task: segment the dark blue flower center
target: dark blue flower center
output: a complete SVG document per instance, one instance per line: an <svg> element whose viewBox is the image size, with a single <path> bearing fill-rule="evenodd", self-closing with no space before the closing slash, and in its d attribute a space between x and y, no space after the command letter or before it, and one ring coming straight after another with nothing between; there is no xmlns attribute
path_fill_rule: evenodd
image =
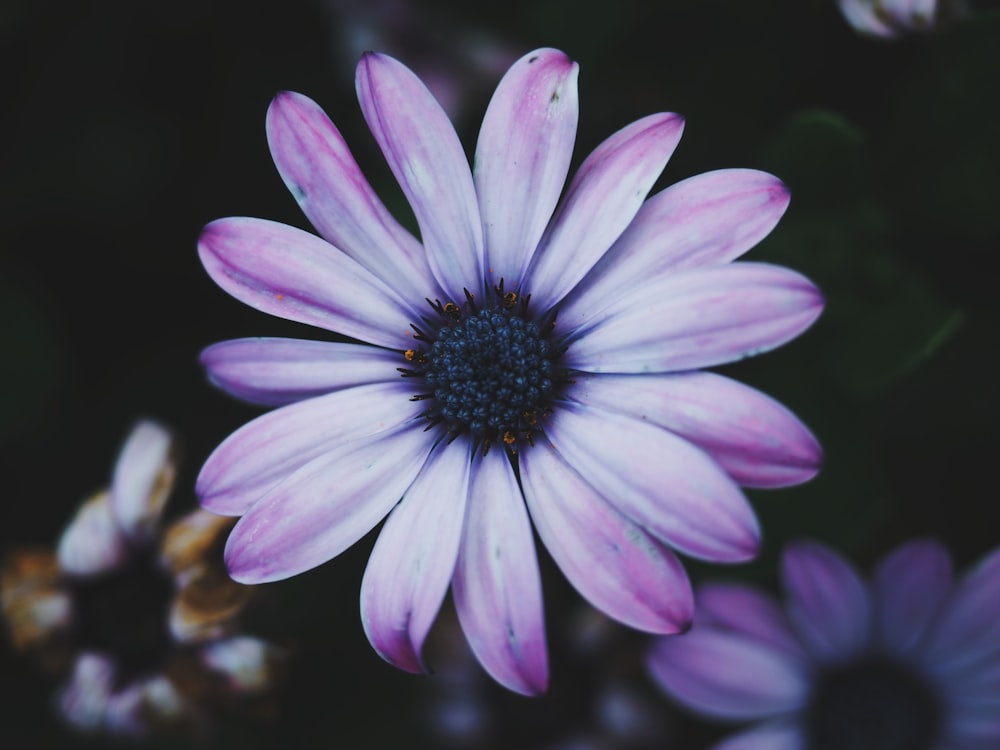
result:
<svg viewBox="0 0 1000 750"><path fill-rule="evenodd" d="M549 403L564 378L555 364L562 352L554 351L547 336L553 321L539 323L528 316L527 298L522 299L514 292L504 292L502 283L494 289L495 301L487 307L480 307L468 293L465 305L430 303L442 323L428 334L415 325L416 338L424 347L403 353L411 366L399 370L406 376L423 378L426 389L414 396L415 400L430 400L425 416L434 424L443 424L451 437L467 432L487 449L492 442L500 441L513 453L521 443L532 444L537 423L550 409Z"/></svg>
<svg viewBox="0 0 1000 750"><path fill-rule="evenodd" d="M819 674L805 712L805 724L809 750L930 750L937 746L943 722L943 706L939 697L923 677L907 665L879 656L869 656L850 663L827 668Z"/></svg>

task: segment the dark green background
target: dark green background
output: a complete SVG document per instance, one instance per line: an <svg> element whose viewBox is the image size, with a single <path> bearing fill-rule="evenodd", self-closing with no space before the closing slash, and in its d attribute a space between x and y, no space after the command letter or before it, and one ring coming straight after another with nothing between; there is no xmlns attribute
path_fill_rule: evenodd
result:
<svg viewBox="0 0 1000 750"><path fill-rule="evenodd" d="M820 478L798 489L750 493L765 528L761 560L737 569L690 565L694 578L728 576L773 585L780 546L788 537L811 536L831 542L866 567L895 544L914 535L938 534L964 566L1000 542L998 502L997 277L992 267L1000 246L1000 104L1000 17L982 2L977 16L934 35L889 42L860 37L840 17L832 0L666 0L657 3L546 0L478 4L410 3L427 26L385 48L416 68L422 60L448 60L470 31L487 31L518 54L538 46L558 46L580 63L581 120L575 163L612 131L654 110L678 111L687 117L685 136L657 188L709 169L740 166L770 170L789 183L793 203L779 227L748 257L787 264L808 274L827 294L828 306L819 323L796 342L761 358L724 369L790 405L814 430L828 452ZM325 106L390 207L404 205L360 116L338 35L344 28L320 1L264 4L232 1L69 2L6 0L0 10L0 67L5 97L0 138L0 436L4 486L0 514L0 549L53 542L83 496L108 482L114 454L135 418L151 415L183 435L187 458L173 508L190 508L195 470L221 438L259 412L209 388L195 359L202 346L223 339L251 335L320 335L304 327L264 316L228 297L202 271L194 246L204 223L228 215L260 216L307 226L271 164L264 137L264 114L273 93L286 88L306 93ZM268 604L254 626L296 650L277 724L232 723L217 741L224 747L433 747L423 707L438 678L408 676L387 666L369 649L359 624L357 596L371 535L337 560L294 580L268 586ZM579 600L542 553L552 673L550 695L529 701L486 685L484 695L505 733L495 747L542 747L589 720L594 675L612 671L632 681L658 708L677 747L700 747L720 730L685 716L652 692L636 662L642 638L623 629L604 662L575 663L565 646ZM78 744L49 712L52 683L0 638L0 743L5 747L72 747ZM458 132L471 148L494 79L471 89Z"/></svg>

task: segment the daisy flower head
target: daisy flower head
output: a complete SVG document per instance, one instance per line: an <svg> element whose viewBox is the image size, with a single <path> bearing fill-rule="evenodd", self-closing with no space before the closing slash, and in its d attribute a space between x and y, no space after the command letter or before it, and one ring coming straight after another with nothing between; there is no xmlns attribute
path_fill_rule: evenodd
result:
<svg viewBox="0 0 1000 750"><path fill-rule="evenodd" d="M756 263L729 263L769 233L787 206L788 192L776 177L749 169L720 170L691 178L644 200L681 137L682 118L658 113L629 124L594 149L564 191L578 122L577 65L558 50L542 48L519 59L503 77L484 115L471 170L454 128L421 81L395 58L368 52L357 67L357 92L365 119L416 216L420 241L393 219L363 176L339 132L315 102L297 93L279 93L267 113L267 136L278 171L320 236L262 219L228 218L207 225L198 244L207 273L227 292L260 310L339 333L363 343L266 338L225 341L204 351L201 358L214 384L247 401L278 408L241 427L212 452L196 483L204 509L239 517L225 555L232 575L242 582L275 581L308 570L340 554L386 517L362 580L361 607L365 631L378 654L404 670L421 671L421 645L450 586L463 630L482 665L501 684L528 695L545 691L548 673L541 591L531 524L562 571L586 599L613 618L641 630L665 634L687 629L693 605L689 583L674 550L709 561L744 562L758 550L759 524L739 485L773 487L804 482L816 473L821 452L812 434L786 409L755 390L701 369L777 347L802 332L819 316L823 300L813 284L792 270Z"/></svg>
<svg viewBox="0 0 1000 750"><path fill-rule="evenodd" d="M653 679L674 699L699 713L730 721L756 721L756 726L714 745L715 750L989 750L1000 745L1000 547L956 580L947 550L934 539L918 539L902 545L880 560L870 581L864 580L849 562L830 548L812 541L787 545L781 561L785 606L760 590L737 584L705 584L696 592L697 612L694 627L681 637L657 639L646 662Z"/></svg>
<svg viewBox="0 0 1000 750"><path fill-rule="evenodd" d="M36 652L47 669L65 678L57 698L57 710L69 725L82 731L130 737L144 737L160 733L198 735L210 729L216 713L244 709L259 713L269 709L283 658L279 649L262 640L239 632L240 617L252 598L253 590L228 578L221 556L222 543L233 521L198 509L166 525L161 518L176 475L176 447L170 434L156 422L142 421L131 432L116 463L111 487L87 499L62 534L56 549L11 550L0 569L0 610L15 648Z"/></svg>

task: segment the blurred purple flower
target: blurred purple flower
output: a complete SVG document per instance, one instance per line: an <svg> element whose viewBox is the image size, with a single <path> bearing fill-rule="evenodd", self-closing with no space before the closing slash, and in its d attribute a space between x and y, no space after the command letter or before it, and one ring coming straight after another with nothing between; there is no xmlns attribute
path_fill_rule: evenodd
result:
<svg viewBox="0 0 1000 750"><path fill-rule="evenodd" d="M783 609L773 597L747 586L719 584L701 586L697 593L697 619L691 631L681 637L657 639L647 664L655 681L670 695L695 711L726 720L762 722L755 727L720 742L714 750L985 750L1000 747L1000 547L955 582L950 557L942 545L933 540L916 540L899 547L880 562L870 583L863 580L847 560L821 544L803 541L785 549L781 574L787 599Z"/></svg>
<svg viewBox="0 0 1000 750"><path fill-rule="evenodd" d="M931 31L944 23L958 17L966 11L964 0L837 0L841 12L852 27L860 33L885 38L893 38L910 33Z"/></svg>
<svg viewBox="0 0 1000 750"><path fill-rule="evenodd" d="M281 656L275 646L238 632L239 617L250 600L253 590L229 579L220 556L223 539L233 522L198 509L163 529L160 518L176 474L175 446L167 430L147 420L134 427L116 463L111 488L88 499L65 530L56 550L20 550L9 553L0 572L0 605L15 647L36 651L47 669L67 677L58 697L59 712L70 725L85 731L135 736L163 733L199 734L210 727L212 712L241 706L260 712L268 710Z"/></svg>
<svg viewBox="0 0 1000 750"><path fill-rule="evenodd" d="M500 83L484 117L472 169L446 115L414 73L387 55L366 54L357 68L357 90L364 115L417 218L422 244L393 219L362 175L339 132L314 102L300 94L280 93L267 113L267 137L280 174L321 237L259 218L227 218L207 225L198 248L208 274L230 294L260 310L368 342L363 344L268 338L221 342L201 355L212 381L238 398L279 408L246 424L218 447L201 470L196 489L206 510L241 517L227 543L226 558L234 579L256 583L288 578L334 558L389 515L370 558L360 592L364 629L377 652L402 669L420 671L420 649L450 584L463 629L482 665L501 684L528 695L545 691L548 675L540 583L530 521L565 575L593 605L625 624L658 634L683 631L693 615L689 581L673 550L720 563L745 561L757 553L758 521L738 485L775 487L805 482L817 472L822 453L814 437L788 410L759 392L701 369L776 348L808 328L823 308L819 291L797 272L759 263L730 263L769 233L787 207L788 192L776 177L749 169L720 170L690 178L643 202L681 137L682 119L659 113L632 123L603 142L583 163L557 206L569 168L577 124L577 66L558 50L540 49L517 61Z"/></svg>

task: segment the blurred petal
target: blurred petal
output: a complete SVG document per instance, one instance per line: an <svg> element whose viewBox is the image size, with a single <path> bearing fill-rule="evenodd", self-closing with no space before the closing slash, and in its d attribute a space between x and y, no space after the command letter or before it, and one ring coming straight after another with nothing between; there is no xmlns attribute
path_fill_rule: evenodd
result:
<svg viewBox="0 0 1000 750"><path fill-rule="evenodd" d="M86 501L63 532L58 543L57 552L60 567L69 574L79 576L93 576L110 570L122 564L128 554L126 540L113 512L110 493L103 492Z"/></svg>
<svg viewBox="0 0 1000 750"><path fill-rule="evenodd" d="M233 630L237 620L253 597L254 589L236 582L230 578L222 562L220 549L220 559L213 564L205 564L191 571L179 588L172 603L169 618L169 627L174 638L181 643L193 643L221 637Z"/></svg>
<svg viewBox="0 0 1000 750"><path fill-rule="evenodd" d="M660 113L640 119L609 137L590 154L577 171L537 250L523 279L523 292L531 294L550 308L558 303L591 269L618 238L630 223L679 142L683 128L683 118L671 113Z"/></svg>
<svg viewBox="0 0 1000 750"><path fill-rule="evenodd" d="M393 218L366 180L339 131L317 104L306 96L291 92L282 92L276 96L268 110L266 125L269 146L279 173L310 222L325 239L385 282L403 297L420 300L427 296L434 298L439 292L420 243Z"/></svg>
<svg viewBox="0 0 1000 750"><path fill-rule="evenodd" d="M647 660L647 666L654 680L675 699L697 712L728 719L754 719L772 716L798 710L805 703L809 686L807 678L797 662L788 658L785 652L773 649L758 641L738 635L696 625L685 635L663 637L656 640Z"/></svg>
<svg viewBox="0 0 1000 750"><path fill-rule="evenodd" d="M299 469L252 506L236 525L227 542L225 556L232 578L243 583L261 583L284 579L313 568L337 556L374 527L399 500L419 472L434 443L428 435L409 424L374 435L361 437L326 454Z"/></svg>
<svg viewBox="0 0 1000 750"><path fill-rule="evenodd" d="M109 658L94 653L84 652L78 658L67 682L58 695L58 706L64 718L72 725L81 729L93 731L101 727L112 691L115 677L115 667Z"/></svg>
<svg viewBox="0 0 1000 750"><path fill-rule="evenodd" d="M727 263L741 256L771 232L789 204L789 191L779 179L766 173L748 169L724 169L694 176L668 187L645 202L632 222L611 249L571 293L559 311L560 323L574 329L598 315L609 304L651 278L699 266Z"/></svg>
<svg viewBox="0 0 1000 750"><path fill-rule="evenodd" d="M72 599L69 592L63 588L62 571L55 555L49 550L27 550L11 550L4 557L0 573L0 606L11 641L17 650L36 647L46 648L46 657L55 651L48 641L70 628L73 617Z"/></svg>
<svg viewBox="0 0 1000 750"><path fill-rule="evenodd" d="M781 605L773 596L750 586L742 584L710 583L698 587L695 597L696 622L699 627L703 625L722 631L729 631L786 653L790 657L805 663L806 657Z"/></svg>
<svg viewBox="0 0 1000 750"><path fill-rule="evenodd" d="M401 379L393 383L358 386L286 406L267 413L251 421L226 438L209 457L197 478L196 491L204 509L222 515L240 515L271 489L295 471L323 454L352 441L415 419L427 407L409 399L412 392Z"/></svg>
<svg viewBox="0 0 1000 750"><path fill-rule="evenodd" d="M568 464L601 495L613 503L618 510L685 554L709 560L724 562L746 561L755 555L759 545L760 529L752 509L740 490L706 454L669 432L627 416L566 402L559 405L545 425L546 435ZM542 443L534 450L545 450Z"/></svg>
<svg viewBox="0 0 1000 750"><path fill-rule="evenodd" d="M562 52L554 49L539 49L524 56L513 65L498 85L485 114L476 149L474 177L482 217L488 274L495 283L504 277L509 289L518 289L523 272L553 212L567 176L573 149L578 118L577 76L579 67Z"/></svg>
<svg viewBox="0 0 1000 750"><path fill-rule="evenodd" d="M934 663L937 671L948 671L970 665L991 655L995 659L1000 651L1000 548L996 548L963 576L935 626L933 633L929 633L925 656Z"/></svg>
<svg viewBox="0 0 1000 750"><path fill-rule="evenodd" d="M241 301L268 314L319 327L381 346L400 348L406 340L410 325L422 310L405 307L396 293L381 280L342 252L316 236L295 228L266 220L240 217L216 220L205 227L198 243L199 254L206 271L221 288Z"/></svg>
<svg viewBox="0 0 1000 750"><path fill-rule="evenodd" d="M235 636L230 638L218 640L205 644L200 653L203 664L211 670L223 675L230 690L243 693L257 693L269 689L275 680L275 672L278 653L274 646L260 639L249 636Z"/></svg>
<svg viewBox="0 0 1000 750"><path fill-rule="evenodd" d="M416 217L430 266L441 286L454 302L464 300L463 287L476 294L484 276L482 230L475 190L467 159L457 135L446 114L421 81L405 66L389 56L370 52L363 56L357 68L356 89L364 116L390 167L405 194Z"/></svg>
<svg viewBox="0 0 1000 750"><path fill-rule="evenodd" d="M361 586L362 622L369 640L377 652L391 664L411 672L418 672L424 669L420 654L424 641L445 597L455 568L469 491L471 445L469 441L457 440L449 444L443 441L439 443L399 504L390 514L371 553Z"/></svg>
<svg viewBox="0 0 1000 750"><path fill-rule="evenodd" d="M504 450L495 449L474 460L465 524L453 584L454 601L462 628L476 657L491 676L507 688L526 695L545 693L548 681L548 666L540 579L530 522L513 470Z"/></svg>
<svg viewBox="0 0 1000 750"><path fill-rule="evenodd" d="M646 284L609 305L602 316L590 326L571 332L563 365L588 372L648 373L677 371L712 366L734 361L773 349L798 336L818 318L824 304L819 290L802 275L784 268L756 262L705 267L649 279Z"/></svg>
<svg viewBox="0 0 1000 750"><path fill-rule="evenodd" d="M568 579L591 604L624 624L644 631L664 634L684 631L689 627L693 614L692 592L685 571L676 556L634 522L618 512L571 468L555 450L540 447L522 452L519 459L520 474L529 511L543 543Z"/></svg>
<svg viewBox="0 0 1000 750"><path fill-rule="evenodd" d="M159 731L175 731L182 724L189 722L193 725L194 719L186 702L172 682L162 674L154 674L139 679L111 695L106 707L104 719L105 727L113 733L128 736L139 737Z"/></svg>
<svg viewBox="0 0 1000 750"><path fill-rule="evenodd" d="M896 30L882 20L876 12L873 0L837 0L841 11L847 21L855 30L862 33L885 38L891 38L897 35Z"/></svg>
<svg viewBox="0 0 1000 750"><path fill-rule="evenodd" d="M225 538L235 523L234 519L196 509L172 523L166 531L160 549L163 561L177 579L184 580L207 563L221 561L221 553Z"/></svg>
<svg viewBox="0 0 1000 750"><path fill-rule="evenodd" d="M949 554L941 543L932 538L912 541L896 549L881 561L873 576L873 601L875 608L876 637L884 648L902 654L908 653L920 647L922 640L941 610L951 591L952 585L952 564Z"/></svg>
<svg viewBox="0 0 1000 750"><path fill-rule="evenodd" d="M773 722L732 736L712 746L711 750L806 750L807 746L802 728L795 724L784 722Z"/></svg>
<svg viewBox="0 0 1000 750"><path fill-rule="evenodd" d="M803 643L821 660L844 660L867 646L871 624L869 595L866 585L852 565L832 549L819 543L802 541L785 545L780 572L787 595L787 608L789 616Z"/></svg>
<svg viewBox="0 0 1000 750"><path fill-rule="evenodd" d="M585 404L621 413L657 425L677 434L705 451L740 485L755 487L779 487L801 483L815 476L822 461L822 451L815 437L788 409L762 393L725 377L707 372L684 372L658 375L576 375L571 397Z"/></svg>
<svg viewBox="0 0 1000 750"><path fill-rule="evenodd" d="M245 338L217 343L201 351L200 360L213 384L237 398L263 406L280 406L345 388L377 382L398 381L400 374L396 369L404 362L399 352L366 345L280 338Z"/></svg>
<svg viewBox="0 0 1000 750"><path fill-rule="evenodd" d="M120 453L114 469L111 490L111 506L120 529L132 543L146 543L155 536L164 505L174 485L177 469L176 447L169 431L155 422L143 420L134 427Z"/></svg>

